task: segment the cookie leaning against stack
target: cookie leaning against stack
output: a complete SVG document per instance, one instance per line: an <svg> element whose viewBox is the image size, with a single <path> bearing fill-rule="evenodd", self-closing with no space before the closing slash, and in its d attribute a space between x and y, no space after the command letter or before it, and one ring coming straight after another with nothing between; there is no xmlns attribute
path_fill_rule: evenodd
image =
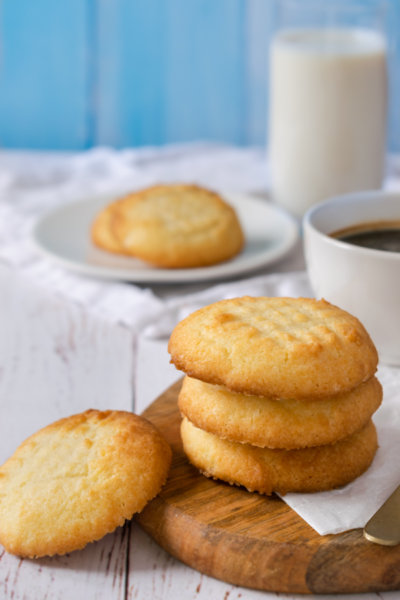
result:
<svg viewBox="0 0 400 600"><path fill-rule="evenodd" d="M179 323L172 333L169 344L172 363L186 374L178 401L183 418L181 433L185 451L192 463L206 475L240 485L262 493L327 490L346 484L366 470L372 461L377 447L376 431L370 418L382 401L382 388L375 375L378 359L376 349L362 324L353 316L326 301L302 298L258 298L244 297L218 302L197 311Z"/></svg>
<svg viewBox="0 0 400 600"><path fill-rule="evenodd" d="M110 252L128 255L139 258L156 266L166 268L188 268L212 265L231 258L242 250L244 243L244 235L238 218L234 209L217 194L198 186L197 185L159 185L130 194L114 202L101 211L94 221L92 228L92 240L99 247Z"/></svg>
<svg viewBox="0 0 400 600"><path fill-rule="evenodd" d="M150 422L129 412L89 410L83 413L62 419L42 429L23 442L0 469L0 542L9 553L31 558L65 553L79 549L111 532L142 509L148 501L158 494L167 477L172 454L169 445Z"/></svg>

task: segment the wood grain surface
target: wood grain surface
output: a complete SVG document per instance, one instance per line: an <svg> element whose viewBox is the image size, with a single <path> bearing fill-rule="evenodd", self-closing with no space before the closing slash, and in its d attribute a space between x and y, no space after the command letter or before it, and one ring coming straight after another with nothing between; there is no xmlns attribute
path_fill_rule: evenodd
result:
<svg viewBox="0 0 400 600"><path fill-rule="evenodd" d="M142 528L172 555L200 572L229 583L260 590L291 593L350 593L395 590L400 589L400 546L388 548L369 543L363 537L360 528L336 535L320 536L277 496L267 497L206 478L189 464L183 452L179 433L180 417L176 402L181 382L177 382L158 398L143 414L157 426L171 444L174 453L170 476L162 491L137 518Z"/></svg>

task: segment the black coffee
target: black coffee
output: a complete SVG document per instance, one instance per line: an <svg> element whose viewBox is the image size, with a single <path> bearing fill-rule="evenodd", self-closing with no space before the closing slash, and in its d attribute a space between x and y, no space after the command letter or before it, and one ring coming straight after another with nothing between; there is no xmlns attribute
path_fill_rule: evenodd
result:
<svg viewBox="0 0 400 600"><path fill-rule="evenodd" d="M372 249L394 252L400 252L400 222L383 222L381 223L373 223L363 224L338 231L331 235L335 238L348 243L359 246Z"/></svg>

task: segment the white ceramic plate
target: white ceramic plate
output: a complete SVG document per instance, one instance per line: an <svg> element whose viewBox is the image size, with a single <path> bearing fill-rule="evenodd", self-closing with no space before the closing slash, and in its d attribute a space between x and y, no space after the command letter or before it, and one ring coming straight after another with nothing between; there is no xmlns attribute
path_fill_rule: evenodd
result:
<svg viewBox="0 0 400 600"><path fill-rule="evenodd" d="M252 197L233 194L224 194L224 198L235 208L240 219L246 238L245 248L237 257L214 266L185 269L162 269L151 266L138 259L115 255L98 249L90 242L90 226L96 214L107 204L113 201L112 197L92 198L65 205L46 215L35 225L33 232L33 241L38 249L64 267L82 274L103 278L136 282L173 283L221 279L241 275L270 264L287 254L298 239L298 226L296 221L284 211L266 201Z"/></svg>

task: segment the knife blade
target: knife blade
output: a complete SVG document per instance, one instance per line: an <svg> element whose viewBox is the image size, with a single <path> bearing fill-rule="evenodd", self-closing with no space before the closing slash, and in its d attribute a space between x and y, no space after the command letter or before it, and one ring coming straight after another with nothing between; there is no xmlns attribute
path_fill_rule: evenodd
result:
<svg viewBox="0 0 400 600"><path fill-rule="evenodd" d="M365 538L374 543L389 546L400 544L400 484L391 495L365 525L363 532Z"/></svg>

